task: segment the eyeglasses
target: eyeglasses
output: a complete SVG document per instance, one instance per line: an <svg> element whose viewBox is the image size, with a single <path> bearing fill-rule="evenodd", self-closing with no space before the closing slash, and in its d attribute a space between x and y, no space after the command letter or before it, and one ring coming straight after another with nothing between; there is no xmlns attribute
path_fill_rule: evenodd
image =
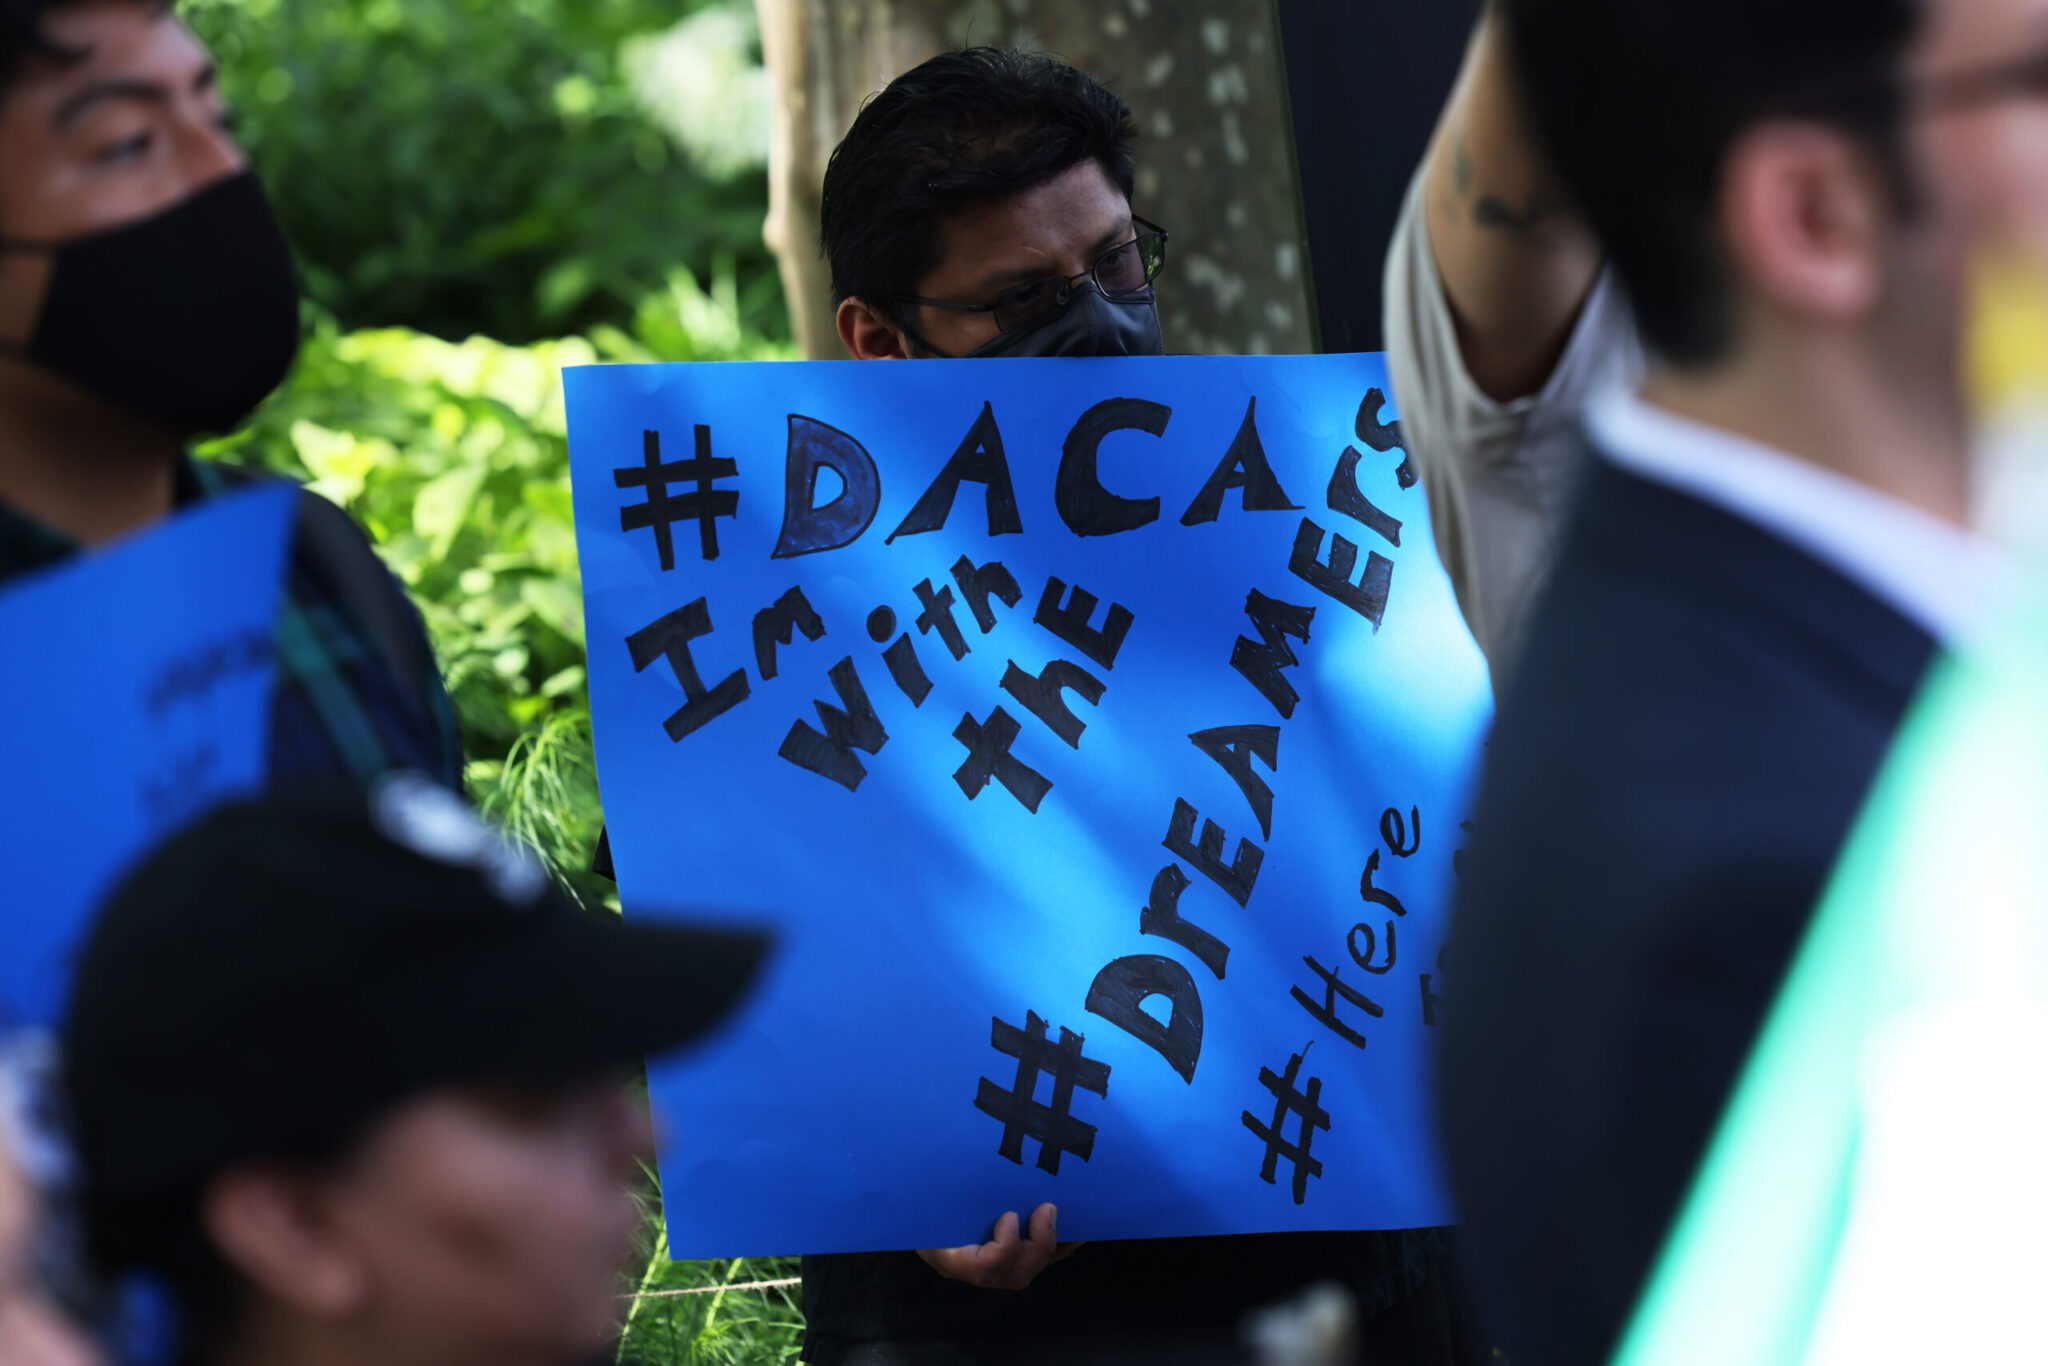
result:
<svg viewBox="0 0 2048 1366"><path fill-rule="evenodd" d="M1001 333L1025 331L1067 309L1079 282L1090 279L1104 296L1114 299L1138 293L1150 287L1164 268L1169 234L1155 224L1134 216L1133 222L1141 232L1133 240L1105 252L1086 272L1076 276L1053 275L1006 288L987 303L971 304L906 295L895 296L902 302L962 312L992 314Z"/></svg>

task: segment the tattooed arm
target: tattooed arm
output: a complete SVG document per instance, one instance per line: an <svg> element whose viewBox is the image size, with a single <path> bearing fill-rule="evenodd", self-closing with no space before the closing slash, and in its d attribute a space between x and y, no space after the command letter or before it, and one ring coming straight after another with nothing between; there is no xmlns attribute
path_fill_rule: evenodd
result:
<svg viewBox="0 0 2048 1366"><path fill-rule="evenodd" d="M1592 238L1564 206L1520 110L1497 3L1490 0L1428 152L1422 202L1429 243L1457 325L1459 346L1468 373L1489 397L1503 402L1540 391L1559 360L1575 321L1598 276L1601 256Z"/></svg>

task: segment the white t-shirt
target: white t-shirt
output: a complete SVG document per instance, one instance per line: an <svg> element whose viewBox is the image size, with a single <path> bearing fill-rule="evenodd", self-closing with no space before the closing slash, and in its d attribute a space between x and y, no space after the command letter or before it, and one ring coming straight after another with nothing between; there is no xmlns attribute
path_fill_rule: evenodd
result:
<svg viewBox="0 0 2048 1366"><path fill-rule="evenodd" d="M1481 392L1464 365L1454 321L1427 237L1423 207L1424 171L1418 171L1408 193L1386 264L1384 325L1390 378L1410 457L1424 482L1437 546L1471 630L1499 677L1557 538L1584 446L1581 423L1588 399L1611 386L1635 387L1644 372L1644 354L1625 300L1605 273L1588 298L1556 370L1540 393L1504 404Z"/></svg>

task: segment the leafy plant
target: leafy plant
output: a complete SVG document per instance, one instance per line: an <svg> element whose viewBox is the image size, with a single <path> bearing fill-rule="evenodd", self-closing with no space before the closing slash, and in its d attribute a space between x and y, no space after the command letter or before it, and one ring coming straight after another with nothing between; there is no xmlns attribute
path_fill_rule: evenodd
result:
<svg viewBox="0 0 2048 1366"><path fill-rule="evenodd" d="M346 327L405 325L455 340L477 332L512 343L624 323L678 264L708 277L724 262L749 331L779 336L788 330L777 275L759 234L767 193L757 157L698 146L693 154L648 106L672 107L659 90L636 93L625 54L701 12L733 8L728 0L187 0L181 10L217 53L247 148L270 188L314 297ZM730 136L753 136L743 122Z"/></svg>
<svg viewBox="0 0 2048 1366"><path fill-rule="evenodd" d="M684 1366L778 1366L798 1360L803 1323L796 1287L761 1284L794 1279L799 1272L796 1258L761 1258L684 1262L669 1260L658 1189L650 1174L645 1202L641 1249L645 1270L632 1288L619 1351L619 1361Z"/></svg>
<svg viewBox="0 0 2048 1366"><path fill-rule="evenodd" d="M683 272L641 304L633 332L599 326L590 336L515 347L477 336L456 344L401 328L344 333L329 320L318 325L287 387L241 432L206 449L296 476L354 513L405 585L427 621L464 731L472 795L489 814L530 841L571 888L592 905L610 901L611 886L586 871L601 818L591 755L583 625L559 370L600 360L764 359L788 355L788 349L747 329L730 275L706 291Z"/></svg>
<svg viewBox="0 0 2048 1366"><path fill-rule="evenodd" d="M618 906L612 885L587 871L602 816L595 777L560 369L596 361L767 359L791 356L779 281L759 236L767 192L756 152L763 92L742 0L184 0L181 11L216 51L248 145L300 255L315 325L290 382L241 432L200 450L294 475L351 510L423 612L464 728L470 794L490 816L533 847L585 904ZM641 1256L621 1356L653 1366L762 1366L795 1361L803 1319L790 1290L737 1288L794 1275L794 1261L670 1262L655 1181L648 1176ZM718 81L734 91L730 110L718 105Z"/></svg>

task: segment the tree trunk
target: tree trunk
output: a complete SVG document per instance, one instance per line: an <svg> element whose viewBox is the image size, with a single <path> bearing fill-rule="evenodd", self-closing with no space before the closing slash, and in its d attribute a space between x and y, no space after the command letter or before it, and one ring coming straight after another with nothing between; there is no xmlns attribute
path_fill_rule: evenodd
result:
<svg viewBox="0 0 2048 1366"><path fill-rule="evenodd" d="M777 91L767 242L778 255L799 346L814 359L844 356L830 315L829 274L815 246L820 190L826 162L865 99L902 72L946 48L972 43L1031 47L1057 54L1098 78L1132 104L1140 130L1135 208L1173 233L1168 268L1159 293L1168 349L1177 353L1307 352L1312 337L1283 77L1269 0L758 0L766 61Z"/></svg>

